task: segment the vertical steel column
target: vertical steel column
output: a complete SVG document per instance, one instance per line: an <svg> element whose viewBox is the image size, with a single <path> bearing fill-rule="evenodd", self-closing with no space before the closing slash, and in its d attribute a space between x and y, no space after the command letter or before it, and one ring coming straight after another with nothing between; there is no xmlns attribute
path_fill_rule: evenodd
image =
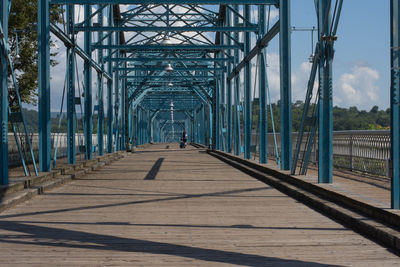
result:
<svg viewBox="0 0 400 267"><path fill-rule="evenodd" d="M235 92L234 100L234 128L235 126L234 133L234 154L237 156L241 155L241 141L240 118L240 76L236 74L234 82L234 94ZM234 15L234 25L235 27L239 26L239 16L237 15L239 11L239 9L238 5L234 5L234 9L236 13ZM234 63L236 67L239 63L239 50L235 48L234 55ZM240 33L236 32L234 34L234 38L236 42L239 42L239 34Z"/></svg>
<svg viewBox="0 0 400 267"><path fill-rule="evenodd" d="M281 168L284 170L291 170L292 138L292 121L291 98L291 35L290 12L290 0L280 0L280 7L279 9L280 15L280 82L281 86L280 91L280 101L281 123L281 153L282 163Z"/></svg>
<svg viewBox="0 0 400 267"><path fill-rule="evenodd" d="M107 153L112 153L113 151L113 105L112 84L112 80L108 80L107 83ZM111 26L113 23L113 7L111 4L109 7L108 21L108 25ZM112 63L110 59L107 64L107 69L109 74L112 75ZM111 32L108 38L108 44L112 46L112 35ZM111 57L112 50L108 48L108 57Z"/></svg>
<svg viewBox="0 0 400 267"><path fill-rule="evenodd" d="M7 81L8 67L7 58L5 55L6 44L2 44L5 46L0 48L0 113L0 154L0 160L1 164L0 173L0 185L8 185L8 90ZM4 40L8 40L8 18L9 0L0 0L0 22L3 28Z"/></svg>
<svg viewBox="0 0 400 267"><path fill-rule="evenodd" d="M225 71L222 70L219 74L220 86L220 101L218 109L219 109L219 141L219 149L223 151L226 151L226 141L225 137L224 130L226 130L225 119L226 115L225 106L226 102L225 91L226 75ZM221 45L225 45L225 36L223 32L220 32L220 41ZM221 50L219 56L220 58L224 58L224 52L225 51ZM221 64L225 67L225 63L222 60Z"/></svg>
<svg viewBox="0 0 400 267"><path fill-rule="evenodd" d="M263 50L261 50L259 56L259 91L259 109L260 107L259 113L260 119L259 124L259 137L260 135L259 144L259 163L267 163L267 129L268 131L267 124L267 94L266 89L267 91L266 70L266 64ZM258 16L259 14L259 35L258 37L259 39L263 37L266 31L266 22L265 5L259 5Z"/></svg>
<svg viewBox="0 0 400 267"><path fill-rule="evenodd" d="M133 120L134 124L134 144L136 147L139 143L139 139L138 138L139 134L138 127L138 123L139 117L138 110L137 106L135 107L134 108L134 122Z"/></svg>
<svg viewBox="0 0 400 267"><path fill-rule="evenodd" d="M119 95L120 86L119 75L119 71L115 71L114 86L114 118L115 124L114 122L115 138L115 151L119 151L120 149L119 128L119 107L120 109L119 100L120 102ZM120 32L116 32L115 37L115 44L118 45L120 44ZM120 50L117 49L115 53L116 57L120 59ZM119 65L118 61L116 64ZM117 26L119 26L118 24L117 22Z"/></svg>
<svg viewBox="0 0 400 267"><path fill-rule="evenodd" d="M228 81L227 84L227 143L227 151L228 153L232 153L232 81ZM231 26L231 11L228 9L226 9L226 23L228 27ZM230 60L227 64L227 73L231 74L232 70L232 63ZM232 38L227 38L227 45L231 45L232 43L231 39ZM232 58L232 51L230 48L228 51L228 56ZM230 37L233 37L232 36L231 32L227 33ZM226 81L225 79L224 82Z"/></svg>
<svg viewBox="0 0 400 267"><path fill-rule="evenodd" d="M329 36L331 11L327 12L328 8L330 9L329 0L318 0L318 31L322 52L320 61L319 74L320 87L319 96L319 121L318 119L319 127L319 139L318 143L319 147L319 157L318 166L319 164L318 179L318 183L332 183L333 157L332 151L333 147L332 143L333 139L333 115L332 92L332 48L330 42L321 40L323 36Z"/></svg>
<svg viewBox="0 0 400 267"><path fill-rule="evenodd" d="M147 127L146 136L146 143L150 143L151 141L151 115L150 110L148 110L146 115L148 116L146 116L147 124L146 122Z"/></svg>
<svg viewBox="0 0 400 267"><path fill-rule="evenodd" d="M201 134L201 144L205 145L207 144L206 139L206 123L205 125L206 119L206 107L204 104L202 108L201 119L201 130L200 128Z"/></svg>
<svg viewBox="0 0 400 267"><path fill-rule="evenodd" d="M252 122L251 91L251 62L246 62L244 69L244 100L245 104L244 105L245 109L244 116L244 147L245 152L244 157L246 159L251 159L251 150L250 152L252 133ZM244 32L244 58L249 54L251 47L251 37L250 32ZM244 5L244 18L249 21L251 21L251 12L250 5Z"/></svg>
<svg viewBox="0 0 400 267"><path fill-rule="evenodd" d="M391 0L390 6L391 18L391 81L390 94L391 98L390 102L391 106L391 155L392 171L391 190L391 208L396 209L400 209L400 138L400 106L399 108L400 100L400 32L399 34L400 26L400 0Z"/></svg>
<svg viewBox="0 0 400 267"><path fill-rule="evenodd" d="M128 107L127 100L128 102L127 93L127 81L126 83L127 78L126 77L127 73L128 72L124 71L124 76L126 76L122 79L121 94L121 118L122 116L121 123L121 138L122 138L121 142L122 150L126 150L129 146L128 139L129 141L128 134ZM127 67L127 63L125 61L124 65L125 69ZM122 57L126 57L126 53L123 53Z"/></svg>
<svg viewBox="0 0 400 267"><path fill-rule="evenodd" d="M51 136L50 113L50 32L49 25L50 21L49 16L49 0L39 0L38 5L38 61L39 79L38 83L39 93L39 156L40 172L46 172L50 171L51 153Z"/></svg>
<svg viewBox="0 0 400 267"><path fill-rule="evenodd" d="M214 119L215 121L214 126L215 124L214 133L214 145L216 150L220 150L221 149L220 144L221 139L220 118L220 105L221 107L220 98L220 90L221 86L220 75L216 74L215 93L215 103L213 104L214 108Z"/></svg>
<svg viewBox="0 0 400 267"><path fill-rule="evenodd" d="M104 155L104 105L103 78L103 74L98 74L98 118L97 129L98 149L98 153L100 156ZM100 26L103 26L103 12L102 5L97 6L100 10L98 14L98 22ZM103 71L104 71L103 53L103 49L99 49L98 52L98 59ZM98 34L98 40L102 40L103 36L103 32L99 31ZM103 41L101 41L102 45Z"/></svg>
<svg viewBox="0 0 400 267"><path fill-rule="evenodd" d="M212 104L209 104L209 121L208 119L209 123L209 145L210 147L215 149L214 144L216 143L213 143L213 119Z"/></svg>
<svg viewBox="0 0 400 267"><path fill-rule="evenodd" d="M138 111L139 113L138 127L139 133L139 145L142 145L143 143L143 111L140 107Z"/></svg>
<svg viewBox="0 0 400 267"><path fill-rule="evenodd" d="M129 109L128 118L128 140L129 146L128 145L129 150L131 148L132 140L132 121L133 117L132 113L132 109L131 105L128 104L128 111Z"/></svg>
<svg viewBox="0 0 400 267"><path fill-rule="evenodd" d="M76 151L75 138L76 124L75 101L75 52L73 47L67 47L67 105L67 156L68 164L72 164L76 163ZM66 16L67 14L67 34L74 44L75 42L75 36L73 26L74 28L75 6L73 5L67 5Z"/></svg>
<svg viewBox="0 0 400 267"><path fill-rule="evenodd" d="M84 101L84 116L85 122L84 127L85 127L84 131L85 137L85 159L88 160L92 159L92 131L93 127L92 116L92 70L89 61L84 61L84 96L85 96ZM84 33L84 49L90 59L92 54L91 47L92 37L91 39L92 32L89 31ZM84 12L85 26L90 27L92 19L91 18L91 5L84 5Z"/></svg>
<svg viewBox="0 0 400 267"><path fill-rule="evenodd" d="M126 127L125 129L126 121L126 113L125 106L126 108L125 102L126 82L125 84L126 79L122 77L121 82L120 92L121 96L121 150L125 150L126 144ZM125 57L125 53L121 53L121 57ZM126 61L124 64L124 67L126 67Z"/></svg>
<svg viewBox="0 0 400 267"><path fill-rule="evenodd" d="M191 124L191 133L190 140L191 140L190 142L192 143L196 141L194 141L195 131L195 126L194 128L195 120L195 111L192 111L192 115L191 113L192 117L190 118Z"/></svg>
<svg viewBox="0 0 400 267"><path fill-rule="evenodd" d="M136 108L137 116L136 124L137 128L136 129L137 133L136 137L137 141L137 145L141 145L141 127L140 129L141 125L140 126L141 122L141 111L139 107Z"/></svg>

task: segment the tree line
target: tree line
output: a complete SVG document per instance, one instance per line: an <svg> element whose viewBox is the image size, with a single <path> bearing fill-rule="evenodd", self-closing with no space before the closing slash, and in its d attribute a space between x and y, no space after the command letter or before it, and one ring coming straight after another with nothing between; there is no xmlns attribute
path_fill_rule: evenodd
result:
<svg viewBox="0 0 400 267"><path fill-rule="evenodd" d="M334 105L333 110L333 131L350 130L385 130L390 128L390 109L380 110L378 106L373 106L369 111L363 110L359 110L357 107L343 108ZM292 131L299 131L304 106L304 103L300 100L299 100L292 104ZM278 133L280 130L280 100L279 102L271 104L274 118L275 129ZM253 130L258 130L259 110L259 105L257 99L253 102L253 110L252 108L253 117L252 126ZM268 131L272 133L272 126L269 106L268 109ZM312 104L310 108L311 112L315 110L315 104Z"/></svg>

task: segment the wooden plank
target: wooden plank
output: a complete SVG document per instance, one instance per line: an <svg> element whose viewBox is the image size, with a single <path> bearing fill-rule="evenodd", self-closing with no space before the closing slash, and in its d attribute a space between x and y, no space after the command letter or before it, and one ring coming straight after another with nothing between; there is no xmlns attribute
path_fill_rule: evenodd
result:
<svg viewBox="0 0 400 267"><path fill-rule="evenodd" d="M144 148L102 169L54 190L0 214L0 256L4 265L16 264L53 265L100 265L207 266L230 265L265 266L287 265L320 266L350 265L365 266L394 266L400 264L399 258L382 247L327 218L270 187L221 162L197 149L179 149L177 145L171 144L168 150L164 145L155 145ZM144 179L152 169L152 180ZM155 171L154 164L164 158Z"/></svg>

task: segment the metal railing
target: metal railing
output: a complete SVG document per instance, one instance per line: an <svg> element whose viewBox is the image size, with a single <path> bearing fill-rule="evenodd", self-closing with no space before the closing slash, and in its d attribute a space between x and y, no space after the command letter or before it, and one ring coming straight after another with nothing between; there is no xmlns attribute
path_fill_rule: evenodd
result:
<svg viewBox="0 0 400 267"><path fill-rule="evenodd" d="M67 134L65 133L55 134L57 133L51 133L51 147L52 151L51 156L53 160L54 150L56 146L57 138L58 135L58 141L57 158L62 158L67 156ZM9 167L14 167L19 166L22 164L21 160L13 134L9 132L8 137L8 151ZM36 133L31 133L29 136L32 146L33 151L36 159L38 159L39 141L39 135ZM76 152L77 156L80 153L84 154L83 146L84 148L84 134L75 134ZM92 137L93 146L97 146L97 134L93 134ZM22 145L23 147L26 142L24 141L25 136L20 136ZM27 162L32 163L31 157L27 154ZM107 138L108 137L104 136L104 142L105 148L107 143Z"/></svg>
<svg viewBox="0 0 400 267"><path fill-rule="evenodd" d="M390 130L365 130L361 131L355 130L353 131L337 131L333 132L333 161L334 167L353 171L357 171L369 174L383 176L388 176L389 169L390 147ZM318 138L313 146L310 159L311 163L317 164L318 158ZM271 156L275 156L275 149L272 134L268 134L268 154ZM301 152L299 158L301 162L306 144L304 140L301 146ZM297 133L293 133L292 138L293 145L297 142ZM280 135L277 134L278 151L280 152ZM257 140L257 135L253 132L253 144L255 144Z"/></svg>

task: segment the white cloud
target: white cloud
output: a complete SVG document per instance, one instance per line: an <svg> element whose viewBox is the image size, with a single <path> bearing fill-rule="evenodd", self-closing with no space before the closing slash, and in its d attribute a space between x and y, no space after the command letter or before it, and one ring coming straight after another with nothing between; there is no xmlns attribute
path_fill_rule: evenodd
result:
<svg viewBox="0 0 400 267"><path fill-rule="evenodd" d="M298 67L292 67L292 73L291 77L292 85L292 102L299 100L304 101L311 68L311 64L308 62L302 62ZM275 102L280 99L280 58L278 53L267 53L267 62L268 66L267 71L271 97L272 102ZM318 91L317 90L317 81L314 87L314 92Z"/></svg>
<svg viewBox="0 0 400 267"><path fill-rule="evenodd" d="M340 78L338 83L335 87L334 94L334 104L346 107L353 106L357 106L363 109L368 109L372 106L379 101L379 88L376 84L380 77L378 71L370 67L361 65L355 65L350 73L344 73Z"/></svg>

